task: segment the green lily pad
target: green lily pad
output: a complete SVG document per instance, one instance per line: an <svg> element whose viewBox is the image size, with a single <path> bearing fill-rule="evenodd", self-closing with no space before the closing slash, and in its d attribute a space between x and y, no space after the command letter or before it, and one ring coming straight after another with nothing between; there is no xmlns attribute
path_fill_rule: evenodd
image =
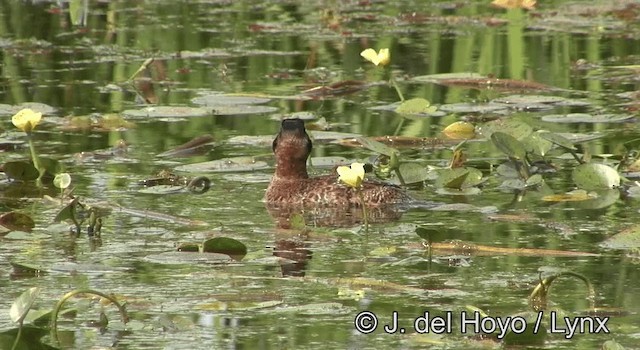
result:
<svg viewBox="0 0 640 350"><path fill-rule="evenodd" d="M588 191L592 190L611 189L619 187L621 179L620 176L616 170L608 165L596 163L585 163L587 164L582 164L575 168L572 173L572 177L575 184L580 188Z"/></svg>
<svg viewBox="0 0 640 350"><path fill-rule="evenodd" d="M176 171L195 173L224 172L232 172L253 171L268 168L268 164L263 161L258 161L253 157L235 157L233 158L226 158L205 162L182 165L175 168Z"/></svg>
<svg viewBox="0 0 640 350"><path fill-rule="evenodd" d="M452 113L473 113L477 114L494 113L499 111L503 111L507 109L507 107L503 105L490 103L485 104L463 103L455 103L453 104L448 104L442 105L438 108L442 111Z"/></svg>
<svg viewBox="0 0 640 350"><path fill-rule="evenodd" d="M209 110L211 114L228 116L235 115L260 114L264 114L273 113L278 111L277 107L257 105L219 105L215 106L210 106Z"/></svg>
<svg viewBox="0 0 640 350"><path fill-rule="evenodd" d="M69 220L75 217L74 214L76 212L79 200L79 199L80 198L76 197L68 204L60 210L54 219L54 222L60 222L65 220Z"/></svg>
<svg viewBox="0 0 640 350"><path fill-rule="evenodd" d="M553 143L545 138L542 137L541 133L546 133L543 131L538 131L533 133L521 140L521 144L522 143L527 152L544 157L547 153L553 147Z"/></svg>
<svg viewBox="0 0 640 350"><path fill-rule="evenodd" d="M242 259L247 253L247 247L241 242L237 240L231 238L225 237L215 237L204 242L203 247L203 253L215 253L224 254L228 255L238 261Z"/></svg>
<svg viewBox="0 0 640 350"><path fill-rule="evenodd" d="M482 182L482 172L477 169L469 167L462 168L443 169L438 172L438 177L436 181L436 186L439 188L445 188L458 190L475 186Z"/></svg>
<svg viewBox="0 0 640 350"><path fill-rule="evenodd" d="M57 109L49 105L37 102L27 102L17 105L0 104L0 116L9 115L13 115L20 111L20 110L28 108L33 110L33 111L42 113L44 115L52 115L57 113Z"/></svg>
<svg viewBox="0 0 640 350"><path fill-rule="evenodd" d="M366 148L372 151L391 157L394 153L397 154L398 152L397 150L383 143L364 137L357 138L357 142L361 144Z"/></svg>
<svg viewBox="0 0 640 350"><path fill-rule="evenodd" d="M517 139L521 140L525 138L530 135L533 131L532 127L526 123L518 120L512 119L499 119L488 122L483 125L479 127L479 133L486 138L490 138L494 132L500 132L508 134Z"/></svg>
<svg viewBox="0 0 640 350"><path fill-rule="evenodd" d="M421 238L426 240L429 241L433 239L433 237L437 237L441 234L438 230L430 228L418 227L415 230L416 234Z"/></svg>
<svg viewBox="0 0 640 350"><path fill-rule="evenodd" d="M571 150L577 150L573 144L573 142L562 135L555 133L545 131L541 131L538 136L543 139L547 140L561 147Z"/></svg>
<svg viewBox="0 0 640 350"><path fill-rule="evenodd" d="M206 95L195 97L190 101L194 104L201 106L213 107L229 105L244 106L249 105L269 103L272 100L269 98L261 97L236 95L216 94L212 94L210 95Z"/></svg>
<svg viewBox="0 0 640 350"><path fill-rule="evenodd" d="M477 187L466 187L468 188L458 189L450 188L442 187L444 188L440 188L436 189L436 193L440 195L466 196L477 195L481 193L481 189ZM441 208L438 209L442 210ZM460 210L463 211L465 210Z"/></svg>
<svg viewBox="0 0 640 350"><path fill-rule="evenodd" d="M434 112L438 109L434 106L431 106L430 102L423 98L414 98L405 101L400 104L395 111L400 114L429 114Z"/></svg>
<svg viewBox="0 0 640 350"><path fill-rule="evenodd" d="M409 184L421 182L428 180L430 176L428 169L423 165L415 163L401 163L398 168L398 172L399 171L405 184Z"/></svg>
<svg viewBox="0 0 640 350"><path fill-rule="evenodd" d="M10 230L16 230L30 232L35 227L35 223L33 219L29 216L25 214L13 211L1 214L0 217L0 225Z"/></svg>
<svg viewBox="0 0 640 350"><path fill-rule="evenodd" d="M536 325L537 318L539 314L536 312L528 312L514 316L525 320L524 331L517 333L510 330L507 332L503 339L504 344L509 347L514 346L540 346L544 344L548 335L546 325L542 322L540 323L538 331L534 332Z"/></svg>
<svg viewBox="0 0 640 350"><path fill-rule="evenodd" d="M38 179L39 174L38 170L35 168L31 162L23 161L11 161L5 163L3 167L4 171L8 178L15 180L26 181L30 181Z"/></svg>
<svg viewBox="0 0 640 350"><path fill-rule="evenodd" d="M494 132L491 136L491 140L498 149L509 157L518 160L524 160L526 156L526 150L524 144L512 136L508 134L501 132Z"/></svg>
<svg viewBox="0 0 640 350"><path fill-rule="evenodd" d="M635 117L633 115L623 114L599 114L577 113L570 113L568 114L556 114L543 116L541 119L546 122L563 123L606 123L621 122Z"/></svg>
<svg viewBox="0 0 640 350"><path fill-rule="evenodd" d="M618 233L608 238L601 243L600 242L600 246L607 248L614 249L636 249L640 248L640 225L635 225L630 227L629 227Z"/></svg>
<svg viewBox="0 0 640 350"><path fill-rule="evenodd" d="M20 295L13 303L11 307L9 312L11 320L15 323L22 323L22 322L26 316L40 292L40 288L36 287L32 287L27 290Z"/></svg>
<svg viewBox="0 0 640 350"><path fill-rule="evenodd" d="M136 110L126 110L122 112L122 116L129 118L179 118L202 117L211 115L211 111L207 109L203 108L183 106L154 106Z"/></svg>
<svg viewBox="0 0 640 350"><path fill-rule="evenodd" d="M503 97L495 99L491 102L500 103L514 105L539 104L555 104L566 100L566 98L558 96L538 95L527 95L517 94Z"/></svg>
<svg viewBox="0 0 640 350"><path fill-rule="evenodd" d="M416 82L425 82L436 83L443 80L458 79L474 79L485 78L486 76L477 73L469 72L465 72L461 73L449 73L437 74L418 76L411 78L411 81Z"/></svg>

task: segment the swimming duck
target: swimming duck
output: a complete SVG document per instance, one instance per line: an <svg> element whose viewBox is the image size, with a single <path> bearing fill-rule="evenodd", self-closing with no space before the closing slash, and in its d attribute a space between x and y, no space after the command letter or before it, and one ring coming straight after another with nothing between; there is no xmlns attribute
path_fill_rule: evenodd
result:
<svg viewBox="0 0 640 350"><path fill-rule="evenodd" d="M264 199L267 204L276 205L317 206L360 206L361 202L354 189L339 182L337 174L314 177L309 177L306 164L312 149L312 143L305 129L304 122L299 119L286 119L282 121L281 128L272 145L276 160L276 166L274 175L267 189ZM406 194L400 187L380 182L366 180L362 185L363 198L368 207L376 207L393 204L405 203L411 201L411 197Z"/></svg>

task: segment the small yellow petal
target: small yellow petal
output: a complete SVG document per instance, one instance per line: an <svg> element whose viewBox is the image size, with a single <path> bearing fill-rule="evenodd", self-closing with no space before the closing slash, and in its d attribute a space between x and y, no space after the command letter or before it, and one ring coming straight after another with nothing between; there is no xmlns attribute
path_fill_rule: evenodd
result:
<svg viewBox="0 0 640 350"><path fill-rule="evenodd" d="M366 49L367 50L362 51L360 55L367 60L377 65L375 62L377 61L377 56L378 56L375 50L370 48Z"/></svg>
<svg viewBox="0 0 640 350"><path fill-rule="evenodd" d="M34 111L30 109L22 109L12 117L12 123L18 128L25 132L31 132L40 122L42 117L42 113Z"/></svg>
<svg viewBox="0 0 640 350"><path fill-rule="evenodd" d="M364 178L364 164L360 163L353 163L350 167L346 166L341 166L337 168L337 170L339 177L339 181L340 181L348 185L348 186L356 188L360 186Z"/></svg>
<svg viewBox="0 0 640 350"><path fill-rule="evenodd" d="M379 63L377 64L385 66L386 65L390 62L390 52L388 48L384 48L383 50L382 48L378 54L378 59Z"/></svg>

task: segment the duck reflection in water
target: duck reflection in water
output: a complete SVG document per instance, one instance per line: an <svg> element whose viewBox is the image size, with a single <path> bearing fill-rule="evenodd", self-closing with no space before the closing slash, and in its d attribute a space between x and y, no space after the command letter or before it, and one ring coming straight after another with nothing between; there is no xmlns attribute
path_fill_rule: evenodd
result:
<svg viewBox="0 0 640 350"><path fill-rule="evenodd" d="M281 128L273 143L273 150L276 160L275 172L265 194L264 201L269 212L276 220L278 227L290 228L290 218L297 214L302 214L308 224L315 226L340 227L357 225L363 222L362 202L354 189L339 182L337 174L314 177L309 177L307 170L307 162L312 149L312 143L305 129L304 122L299 119L286 119L282 121ZM398 220L403 214L398 205L410 203L414 200L400 187L380 182L365 180L360 187L370 223L380 223Z"/></svg>

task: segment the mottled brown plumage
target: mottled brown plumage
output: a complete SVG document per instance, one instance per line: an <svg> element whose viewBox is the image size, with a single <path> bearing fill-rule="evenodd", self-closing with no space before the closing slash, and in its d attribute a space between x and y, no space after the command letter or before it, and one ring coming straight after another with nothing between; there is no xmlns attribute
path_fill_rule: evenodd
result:
<svg viewBox="0 0 640 350"><path fill-rule="evenodd" d="M287 119L282 122L281 129L273 143L273 149L276 159L276 166L275 173L269 185L264 198L268 204L279 205L326 206L360 206L361 202L355 190L339 182L337 174L316 177L310 178L307 172L306 163L312 148L311 141L305 130L303 121L299 119ZM411 198L400 187L375 181L365 181L362 185L362 192L365 204L372 207L409 202Z"/></svg>

